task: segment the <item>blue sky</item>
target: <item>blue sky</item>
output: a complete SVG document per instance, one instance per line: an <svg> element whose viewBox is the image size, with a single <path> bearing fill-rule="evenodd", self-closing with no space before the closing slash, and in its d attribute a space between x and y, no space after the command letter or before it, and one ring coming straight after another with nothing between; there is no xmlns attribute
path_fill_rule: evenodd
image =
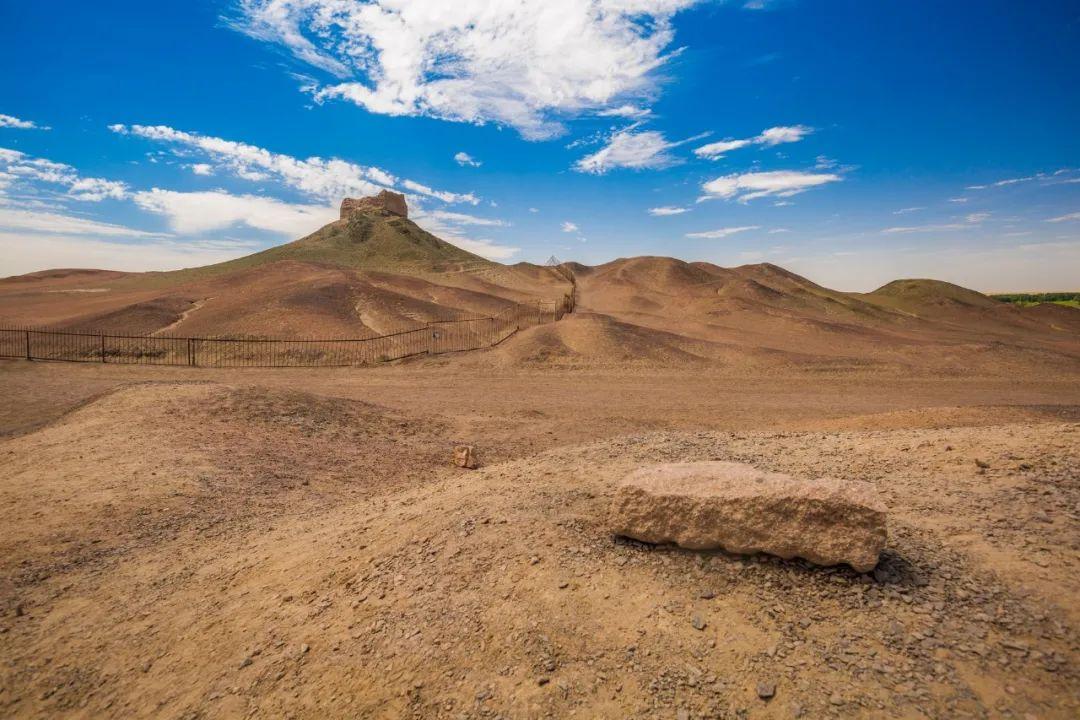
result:
<svg viewBox="0 0 1080 720"><path fill-rule="evenodd" d="M53 267L168 269L222 260L294 239L334 218L339 198L389 187L407 193L418 223L453 242L497 260L543 262L551 255L593 264L631 255L656 254L732 265L769 260L837 289L868 290L897 277L936 277L984 290L1080 289L1080 10L1075 2L941 2L608 0L493 1L393 0L235 0L150 3L104 0L94 3L0 4L0 276Z"/></svg>

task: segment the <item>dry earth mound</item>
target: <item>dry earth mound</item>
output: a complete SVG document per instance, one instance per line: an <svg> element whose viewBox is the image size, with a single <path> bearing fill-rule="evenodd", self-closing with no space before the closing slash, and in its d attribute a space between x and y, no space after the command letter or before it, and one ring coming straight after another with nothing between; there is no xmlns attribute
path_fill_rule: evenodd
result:
<svg viewBox="0 0 1080 720"><path fill-rule="evenodd" d="M566 278L555 270L526 264L506 266L488 261L431 235L408 219L403 198L380 196L343 202L342 218L297 241L218 265L164 273L121 273L91 270L50 271L0 280L0 321L10 324L98 330L119 334L281 337L364 337L414 328L426 322L493 315L517 304L559 299L571 288Z"/></svg>
<svg viewBox="0 0 1080 720"><path fill-rule="evenodd" d="M1026 424L991 427L857 432L653 432L487 460L470 473L448 466L449 448L459 442L442 421L316 395L204 384L129 387L73 413L57 424L1 443L0 506L10 510L0 529L1 626L5 652L0 668L0 713L6 717L184 717L231 716L480 718L485 717L1009 717L1073 718L1077 708L1077 565L1074 515L1080 492L1075 424ZM604 518L620 478L648 462L732 460L799 477L833 476L871 484L891 510L889 544L875 573L658 548L612 538Z"/></svg>

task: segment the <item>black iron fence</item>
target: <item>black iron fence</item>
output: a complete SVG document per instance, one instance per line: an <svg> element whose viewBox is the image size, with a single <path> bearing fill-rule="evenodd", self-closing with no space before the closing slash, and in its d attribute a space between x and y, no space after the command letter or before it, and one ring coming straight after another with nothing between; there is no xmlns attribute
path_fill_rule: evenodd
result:
<svg viewBox="0 0 1080 720"><path fill-rule="evenodd" d="M424 354L436 354L494 347L522 328L557 321L573 309L574 298L571 292L561 300L516 305L490 317L432 322L395 333L359 339L291 339L137 336L100 332L21 327L0 327L0 357L32 360L214 367L323 367L361 365L388 361Z"/></svg>

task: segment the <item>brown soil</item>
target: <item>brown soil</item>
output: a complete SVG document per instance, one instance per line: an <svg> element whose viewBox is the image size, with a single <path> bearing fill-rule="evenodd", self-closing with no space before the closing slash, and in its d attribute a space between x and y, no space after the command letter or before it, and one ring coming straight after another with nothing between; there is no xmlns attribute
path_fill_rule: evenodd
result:
<svg viewBox="0 0 1080 720"><path fill-rule="evenodd" d="M233 370L0 361L0 717L772 718L1075 718L1080 712L1080 310L1015 308L943 282L901 281L864 295L835 292L769 264L726 268L665 258L629 258L593 268L576 265L579 310L561 322L524 330L494 349L349 369ZM563 295L569 284L557 269L479 261L399 220L334 224L298 243L220 266L168 274L59 270L0 281L0 317L33 324L100 325L176 335L363 336L405 323L489 313L511 302ZM604 517L614 486L625 473L647 462L734 460L803 477L831 476L870 484L889 506L889 543L875 572L647 546L613 537ZM451 466L451 449L474 443L483 465L473 472Z"/></svg>
<svg viewBox="0 0 1080 720"><path fill-rule="evenodd" d="M12 362L0 363L3 527L0 531L0 714L11 717L659 717L1074 717L1080 707L1079 616L1080 386L1075 375L1035 378L904 376L865 372L762 374L719 373L712 367L546 369L509 366L497 350L355 370L227 371ZM654 548L612 538L603 520L613 485L642 462L726 458L807 477L829 475L871 482L890 507L890 541L876 573ZM464 441L478 445L483 468L470 472L450 466L450 448ZM776 684L774 699L759 699L758 683Z"/></svg>

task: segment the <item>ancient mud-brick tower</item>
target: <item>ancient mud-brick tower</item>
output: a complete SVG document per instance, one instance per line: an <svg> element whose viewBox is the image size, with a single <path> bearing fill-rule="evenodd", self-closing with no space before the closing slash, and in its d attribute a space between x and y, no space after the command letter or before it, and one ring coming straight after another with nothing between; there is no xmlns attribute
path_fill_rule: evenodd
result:
<svg viewBox="0 0 1080 720"><path fill-rule="evenodd" d="M378 195L361 198L346 198L342 201L340 211L340 218L345 219L355 212L376 210L405 218L409 217L404 195L383 189Z"/></svg>

